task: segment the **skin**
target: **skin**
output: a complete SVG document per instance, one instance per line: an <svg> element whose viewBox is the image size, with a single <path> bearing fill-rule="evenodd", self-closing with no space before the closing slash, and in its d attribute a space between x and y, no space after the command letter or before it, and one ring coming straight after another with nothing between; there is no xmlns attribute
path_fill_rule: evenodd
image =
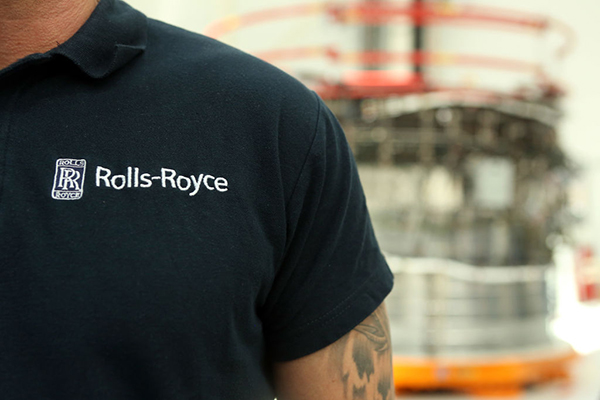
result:
<svg viewBox="0 0 600 400"><path fill-rule="evenodd" d="M392 356L389 323L385 306L383 303L377 310L349 333L333 344L315 353L296 360L276 364L274 369L275 373L275 382L278 400L389 400L394 399L394 393L392 370Z"/></svg>
<svg viewBox="0 0 600 400"><path fill-rule="evenodd" d="M0 0L0 70L22 58L35 53L42 53L50 50L72 37L89 17L97 4L98 0Z"/></svg>

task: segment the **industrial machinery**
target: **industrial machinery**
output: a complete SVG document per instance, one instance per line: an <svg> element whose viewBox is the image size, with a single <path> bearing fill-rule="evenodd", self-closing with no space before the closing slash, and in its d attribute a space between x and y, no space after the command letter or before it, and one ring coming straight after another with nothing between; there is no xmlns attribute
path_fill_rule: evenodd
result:
<svg viewBox="0 0 600 400"><path fill-rule="evenodd" d="M511 393L528 384L566 376L568 362L575 355L569 346L553 337L547 329L552 313L554 287L548 277L553 267L552 248L554 239L563 235L573 220L567 211L566 186L574 170L558 143L556 127L561 116L560 103L563 92L547 69L564 57L573 41L572 32L558 21L539 15L460 3L415 1L404 3L368 0L356 3L302 3L228 18L209 26L207 33L218 38L230 31L283 18L322 14L330 24L353 25L355 46L312 45L255 52L259 56L290 69L285 63L308 58L324 58L330 62L330 72L291 70L326 100L343 126L355 155L377 236L396 277L395 287L387 301L393 334L395 379L398 390L451 389L490 393ZM470 38L482 30L502 31L510 35L534 35L534 41L554 31L564 38L546 63L498 57L499 48L487 54L464 53L460 45L474 39L459 41L459 51L444 52L434 47L455 29L470 29ZM488 81L514 72L520 76L519 85L487 85L444 72L455 66L494 71ZM392 48L391 28L402 24L410 43L399 51Z"/></svg>

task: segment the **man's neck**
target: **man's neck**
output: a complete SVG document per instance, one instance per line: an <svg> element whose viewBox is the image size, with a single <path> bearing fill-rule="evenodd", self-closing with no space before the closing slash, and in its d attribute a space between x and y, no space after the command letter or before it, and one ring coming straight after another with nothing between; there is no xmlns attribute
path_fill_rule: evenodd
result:
<svg viewBox="0 0 600 400"><path fill-rule="evenodd" d="M89 17L97 4L99 0L0 0L0 70L31 54L47 52L72 37Z"/></svg>

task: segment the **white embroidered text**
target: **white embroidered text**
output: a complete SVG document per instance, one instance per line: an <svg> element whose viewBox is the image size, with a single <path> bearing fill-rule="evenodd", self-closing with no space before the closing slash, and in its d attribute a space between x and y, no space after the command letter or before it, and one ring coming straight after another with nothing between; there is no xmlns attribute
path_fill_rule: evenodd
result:
<svg viewBox="0 0 600 400"><path fill-rule="evenodd" d="M161 168L160 174L154 175L144 172L142 174L138 167L127 167L126 173L113 175L113 173L110 169L99 166L96 168L95 181L96 187L108 187L117 190L122 190L126 188L148 188L152 187L154 183L159 184L164 188L170 188L177 189L183 192L188 192L189 196L194 196L202 190L215 191L223 193L228 191L228 182L226 178L205 174L191 175L187 176L178 174L175 170L167 168Z"/></svg>

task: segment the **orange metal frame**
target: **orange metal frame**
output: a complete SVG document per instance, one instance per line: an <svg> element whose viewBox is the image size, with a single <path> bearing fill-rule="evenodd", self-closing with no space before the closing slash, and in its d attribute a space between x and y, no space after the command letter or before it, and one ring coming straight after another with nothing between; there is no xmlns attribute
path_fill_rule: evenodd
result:
<svg viewBox="0 0 600 400"><path fill-rule="evenodd" d="M535 14L497 8L469 5L452 5L444 3L404 3L376 1L372 2L341 3L327 2L309 3L273 8L225 18L208 26L205 31L206 35L217 38L236 30L280 19L325 14L335 22L345 24L383 25L406 20L414 25L467 24L485 28L520 30L536 34L556 28L565 38L564 44L556 53L560 59L573 47L575 35L569 27L557 20ZM311 58L326 58L333 62L353 65L370 66L402 63L416 65L464 65L529 73L533 74L541 84L542 88L552 95L561 95L563 90L547 79L541 64L525 62L518 60L471 54L450 54L420 51L410 52L389 52L381 51L341 53L332 46L315 46L272 50L255 53L257 56L269 62L286 61ZM320 82L312 87L325 99L350 98L355 99L374 97L378 98L430 91L453 91L464 92L465 88L438 88L424 81L421 75L412 74L400 79L391 76L385 71L354 71L352 76L343 78L340 83Z"/></svg>
<svg viewBox="0 0 600 400"><path fill-rule="evenodd" d="M270 62L284 60L303 59L317 57L326 57L334 61L339 61L349 64L357 64L373 66L392 63L408 63L420 65L469 65L487 68L492 68L522 72L541 72L541 65L517 60L468 54L449 54L429 52L394 52L376 51L347 53L341 54L332 47L323 46L323 47L316 46L314 47L306 47L265 51L256 53L258 57Z"/></svg>
<svg viewBox="0 0 600 400"><path fill-rule="evenodd" d="M270 21L287 18L308 16L325 13L335 21L341 23L357 23L371 25L386 25L406 18L416 25L465 24L475 25L481 28L510 29L524 29L536 34L542 31L554 29L562 33L566 41L559 51L559 56L564 56L573 48L575 41L575 35L572 29L567 25L558 20L541 15L493 7L469 5L459 5L440 3L429 3L419 4L376 1L372 2L344 3L326 2L310 3L280 7L224 18L209 25L204 32L207 36L219 38L228 33L240 29Z"/></svg>
<svg viewBox="0 0 600 400"><path fill-rule="evenodd" d="M502 355L497 357L464 359L422 358L414 358L399 356L394 356L393 364L394 368L394 379L397 392L410 391L437 390L443 389L461 391L481 395L517 395L528 385L559 379L568 379L568 366L578 356L571 348L558 352L545 352L535 355Z"/></svg>

